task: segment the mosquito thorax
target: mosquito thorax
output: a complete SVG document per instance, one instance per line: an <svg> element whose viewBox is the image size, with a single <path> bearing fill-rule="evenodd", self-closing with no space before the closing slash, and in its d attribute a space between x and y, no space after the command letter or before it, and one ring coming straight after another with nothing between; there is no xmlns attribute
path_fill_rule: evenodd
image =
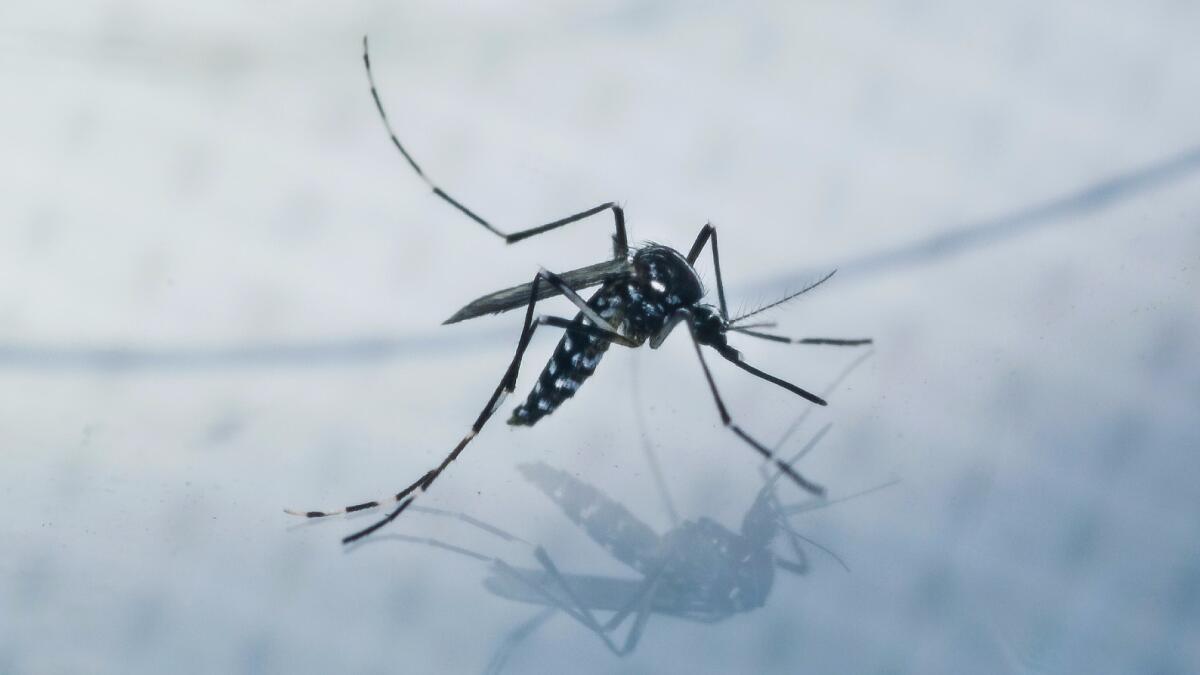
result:
<svg viewBox="0 0 1200 675"><path fill-rule="evenodd" d="M656 244L650 244L638 250L633 257L633 274L643 294L669 308L675 308L693 305L703 297L704 291L698 275L693 267L681 253L669 247Z"/></svg>

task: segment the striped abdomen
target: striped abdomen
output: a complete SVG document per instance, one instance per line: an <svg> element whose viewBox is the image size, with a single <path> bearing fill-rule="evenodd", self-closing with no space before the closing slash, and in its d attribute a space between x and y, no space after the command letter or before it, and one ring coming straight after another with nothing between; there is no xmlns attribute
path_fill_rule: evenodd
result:
<svg viewBox="0 0 1200 675"><path fill-rule="evenodd" d="M507 424L518 426L532 426L543 417L550 414L566 400L573 396L586 379L592 375L610 343L603 337L568 328L524 403L515 408ZM588 305L613 326L619 328L623 320L626 301L621 291L622 283L616 282L605 285L589 299ZM581 314L575 317L574 324L582 324L586 321Z"/></svg>

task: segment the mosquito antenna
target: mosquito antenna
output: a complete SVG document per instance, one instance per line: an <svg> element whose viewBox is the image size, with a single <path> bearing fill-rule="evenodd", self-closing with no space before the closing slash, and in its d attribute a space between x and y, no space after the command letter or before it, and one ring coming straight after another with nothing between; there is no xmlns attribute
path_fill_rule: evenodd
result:
<svg viewBox="0 0 1200 675"><path fill-rule="evenodd" d="M783 304L813 289L822 284L833 276L837 272L836 268L817 281L798 291L788 294L781 299L768 304L752 311L743 314L729 321L728 324L731 326L743 320Z"/></svg>

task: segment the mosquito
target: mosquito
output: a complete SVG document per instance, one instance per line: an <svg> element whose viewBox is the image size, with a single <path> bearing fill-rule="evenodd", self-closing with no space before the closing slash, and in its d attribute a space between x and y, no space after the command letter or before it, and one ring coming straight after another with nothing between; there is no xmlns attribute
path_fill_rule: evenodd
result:
<svg viewBox="0 0 1200 675"><path fill-rule="evenodd" d="M443 323L449 324L524 307L525 316L515 353L502 378L471 427L441 463L392 496L329 510L287 510L289 514L319 518L395 504L391 512L370 526L342 539L343 544L351 544L391 522L426 491L479 433L509 395L515 391L519 369L535 330L542 325L566 331L525 401L515 408L507 423L514 426L532 426L571 398L593 373L610 344L633 349L647 343L656 350L679 325L687 328L722 424L803 489L820 496L824 488L802 476L735 423L719 393L701 347L708 347L738 368L823 407L827 401L813 393L746 363L738 350L728 343L729 332L782 343L851 346L871 344L871 339L793 338L757 330L774 324L740 324L758 314L792 300L830 279L834 272L770 304L733 318L729 317L719 259L717 231L711 223L704 225L686 255L668 246L652 243L632 249L628 241L623 208L611 201L539 226L506 234L433 183L401 143L384 108L372 73L367 40L363 39L363 61L372 98L390 140L419 178L442 200L507 243L512 244L606 212L613 216L612 258L558 275L542 267L530 282L485 295L466 305ZM703 302L706 294L695 266L706 246L710 246L717 290L717 306ZM537 301L561 294L578 308L573 318L535 313ZM576 291L600 286L586 301Z"/></svg>

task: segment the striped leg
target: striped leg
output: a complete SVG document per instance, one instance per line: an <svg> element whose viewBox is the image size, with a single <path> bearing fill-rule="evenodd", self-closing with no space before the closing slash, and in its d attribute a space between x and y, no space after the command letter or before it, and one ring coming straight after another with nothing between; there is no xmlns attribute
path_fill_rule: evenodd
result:
<svg viewBox="0 0 1200 675"><path fill-rule="evenodd" d="M569 320L558 317L533 315L540 283L549 283L586 311L585 315L597 325L586 326L586 331L599 334L617 344L636 346L634 342L616 332L587 306L585 302L556 275L543 269L534 278L522 331L515 354L505 374L468 432L436 468L432 469L394 495L337 509L317 511L284 510L289 514L315 518L354 512L395 503L395 508L383 518L372 525L343 539L342 544L350 544L370 534L394 520L421 494L426 491L447 467L477 435L510 393L514 391L521 362L535 329L540 325L565 326L572 324Z"/></svg>
<svg viewBox="0 0 1200 675"><path fill-rule="evenodd" d="M813 338L793 338L751 330L741 327L731 327L729 330L757 338L788 344L826 345L837 346L860 346L873 344L873 340L869 338L863 339Z"/></svg>
<svg viewBox="0 0 1200 675"><path fill-rule="evenodd" d="M614 214L615 230L613 238L613 250L615 258L624 258L628 252L628 241L625 227L623 209L614 203L608 202L543 225L511 233L506 233L500 230L434 184L400 142L390 123L388 116L383 106L374 80L369 56L367 39L364 35L363 44L363 60L370 87L371 94L384 125L394 145L415 172L437 196L460 212L486 229L511 244L609 210Z"/></svg>
<svg viewBox="0 0 1200 675"><path fill-rule="evenodd" d="M743 431L732 419L719 393L713 377L702 352L702 343L691 320L691 313L686 309L680 309L675 312L664 326L662 332L651 339L652 348L662 343L666 336L680 321L687 324L701 366L723 424L754 449L765 459L774 463L781 472L785 474L802 489L819 496L824 495L824 488L804 478L791 466L777 457L776 453ZM827 405L823 399L798 386L766 373L743 362L740 353L727 345L711 345L723 357L738 367L758 377L790 391L818 405Z"/></svg>

